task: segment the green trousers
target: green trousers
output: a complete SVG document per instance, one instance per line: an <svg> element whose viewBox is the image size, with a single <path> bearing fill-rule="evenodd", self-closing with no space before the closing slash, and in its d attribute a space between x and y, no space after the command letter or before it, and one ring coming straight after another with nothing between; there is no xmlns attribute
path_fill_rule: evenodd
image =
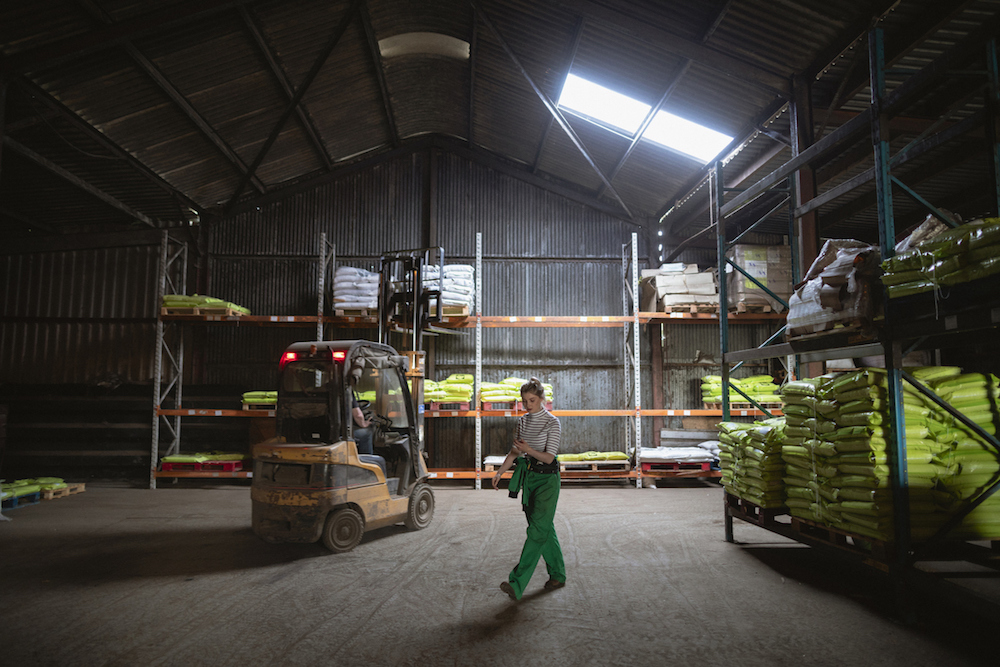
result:
<svg viewBox="0 0 1000 667"><path fill-rule="evenodd" d="M509 581L519 600L531 578L540 557L544 558L549 577L561 581L566 581L565 567L563 557L554 526L554 517L560 490L560 476L556 474L547 474L528 472L525 477L523 488L524 509L528 523L526 540L518 563L509 575Z"/></svg>

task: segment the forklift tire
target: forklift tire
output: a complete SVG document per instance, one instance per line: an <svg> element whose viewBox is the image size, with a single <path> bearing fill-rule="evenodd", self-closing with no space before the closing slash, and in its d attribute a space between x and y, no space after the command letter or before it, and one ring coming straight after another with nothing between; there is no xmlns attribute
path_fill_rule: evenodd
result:
<svg viewBox="0 0 1000 667"><path fill-rule="evenodd" d="M407 515L404 522L407 528L411 530L419 530L427 527L431 521L434 511L435 501L432 489L426 484L420 483L415 486L409 498L409 505Z"/></svg>
<svg viewBox="0 0 1000 667"><path fill-rule="evenodd" d="M360 543L364 533L364 520L358 512L352 509L346 508L329 513L322 534L322 543L334 553L342 553L350 551Z"/></svg>

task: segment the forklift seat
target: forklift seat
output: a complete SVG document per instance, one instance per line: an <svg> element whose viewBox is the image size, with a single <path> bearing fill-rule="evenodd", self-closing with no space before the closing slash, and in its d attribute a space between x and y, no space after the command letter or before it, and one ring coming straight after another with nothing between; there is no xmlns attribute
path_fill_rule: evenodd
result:
<svg viewBox="0 0 1000 667"><path fill-rule="evenodd" d="M384 477L387 477L385 460L382 456L371 454L359 454L359 460L364 463L369 464L376 464L381 468Z"/></svg>

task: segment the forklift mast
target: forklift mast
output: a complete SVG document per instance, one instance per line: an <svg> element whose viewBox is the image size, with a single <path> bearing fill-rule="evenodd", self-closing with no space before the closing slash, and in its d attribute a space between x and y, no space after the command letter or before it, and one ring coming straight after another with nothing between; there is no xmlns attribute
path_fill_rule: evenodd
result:
<svg viewBox="0 0 1000 667"><path fill-rule="evenodd" d="M409 349L399 349L400 354L410 357L406 376L411 386L410 390L416 413L418 437L423 441L424 427L423 383L424 375L423 332L442 320L443 305L441 295L444 270L444 247L435 247L390 252L380 256L379 335L379 342L390 346L390 334L394 332L409 334ZM437 269L438 289L425 289L425 267L433 267Z"/></svg>

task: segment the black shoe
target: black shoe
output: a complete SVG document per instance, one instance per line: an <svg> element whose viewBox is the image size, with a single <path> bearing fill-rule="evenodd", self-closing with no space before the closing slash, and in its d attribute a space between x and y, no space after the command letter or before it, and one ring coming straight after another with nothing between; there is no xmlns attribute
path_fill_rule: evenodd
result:
<svg viewBox="0 0 1000 667"><path fill-rule="evenodd" d="M513 588L508 581L504 581L499 585L500 590L507 594L512 600L517 600L516 594Z"/></svg>
<svg viewBox="0 0 1000 667"><path fill-rule="evenodd" d="M551 578L544 584L544 589L550 591L556 590L565 586L566 585L565 581L561 581Z"/></svg>

